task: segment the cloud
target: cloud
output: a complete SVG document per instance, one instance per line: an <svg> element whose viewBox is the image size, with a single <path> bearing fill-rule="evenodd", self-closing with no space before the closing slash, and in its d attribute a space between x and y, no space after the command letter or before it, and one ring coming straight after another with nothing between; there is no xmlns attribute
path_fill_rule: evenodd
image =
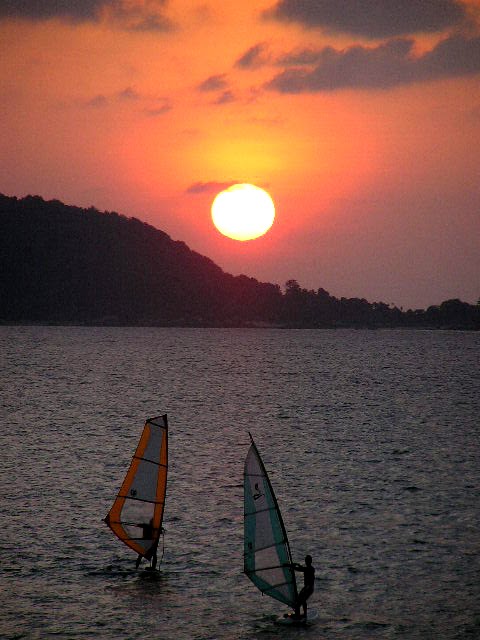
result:
<svg viewBox="0 0 480 640"><path fill-rule="evenodd" d="M77 21L82 21L95 20L102 6L106 4L105 0L11 0L2 0L0 3L0 17L12 17L33 20L45 20L57 17Z"/></svg>
<svg viewBox="0 0 480 640"><path fill-rule="evenodd" d="M268 62L269 58L267 51L267 45L264 43L258 43L247 50L235 63L235 67L245 69L253 69L261 67Z"/></svg>
<svg viewBox="0 0 480 640"><path fill-rule="evenodd" d="M282 56L276 62L281 66L291 66L310 65L318 63L321 61L323 50L313 49L298 49Z"/></svg>
<svg viewBox="0 0 480 640"><path fill-rule="evenodd" d="M234 93L231 90L227 89L228 83L226 80L226 74L220 74L218 75L213 75L209 77L196 87L198 90L204 92L215 92L224 89L213 101L212 104L220 105L232 102L236 100Z"/></svg>
<svg viewBox="0 0 480 640"><path fill-rule="evenodd" d="M97 22L108 21L123 29L131 31L169 31L173 29L173 22L163 14L167 0L139 0L135 3L128 0L0 0L0 19L13 18L35 21L41 21L55 18L72 22Z"/></svg>
<svg viewBox="0 0 480 640"><path fill-rule="evenodd" d="M130 31L139 32L166 32L173 29L173 23L166 17L155 14L149 14L151 15L140 16L130 24L126 24L125 28Z"/></svg>
<svg viewBox="0 0 480 640"><path fill-rule="evenodd" d="M213 75L208 78L198 85L198 90L206 92L219 90L224 89L227 85L226 74L221 74L217 75Z"/></svg>
<svg viewBox="0 0 480 640"><path fill-rule="evenodd" d="M157 117L163 115L168 112L172 110L173 106L168 99L164 99L163 103L155 107L151 108L145 109L144 113L150 117Z"/></svg>
<svg viewBox="0 0 480 640"><path fill-rule="evenodd" d="M154 97L140 94L131 87L126 87L125 89L108 95L102 94L98 94L86 100L77 101L77 105L83 108L92 108L99 109L108 107L112 108L119 104L140 103L140 105L146 105L150 104L154 106L144 108L142 113L150 117L155 117L165 114L173 108L170 100L166 97Z"/></svg>
<svg viewBox="0 0 480 640"><path fill-rule="evenodd" d="M139 100L141 97L139 93L132 88L128 87L121 91L117 94L119 99L124 100Z"/></svg>
<svg viewBox="0 0 480 640"><path fill-rule="evenodd" d="M466 7L458 0L361 0L301 0L279 0L273 7L265 12L263 16L283 21L299 23L308 28L320 27L330 31L347 33L370 38L385 38L421 32L437 32L467 21Z"/></svg>
<svg viewBox="0 0 480 640"><path fill-rule="evenodd" d="M346 88L367 89L385 89L396 86L439 79L471 75L480 73L480 37L468 39L461 36L455 36L442 41L430 51L417 57L413 53L414 40L410 39L394 39L375 47L356 46L340 51L328 47L317 50L306 50L285 56L279 61L286 65L296 64L304 65L286 69L271 80L266 86L281 93L300 93L329 91Z"/></svg>
<svg viewBox="0 0 480 640"><path fill-rule="evenodd" d="M224 182L219 182L211 181L209 182L198 182L194 183L187 188L185 192L188 194L198 194L202 193L215 194L222 190L227 188L236 183L236 181Z"/></svg>
<svg viewBox="0 0 480 640"><path fill-rule="evenodd" d="M219 105L229 103L235 101L235 97L233 93L229 90L228 90L226 91L225 91L219 96L217 98L214 102L214 104L218 104Z"/></svg>
<svg viewBox="0 0 480 640"><path fill-rule="evenodd" d="M138 2L131 2L128 0L104 0L107 8L107 15L110 14L110 19L121 27L127 30L137 32L167 32L173 30L174 24L169 18L164 15L164 9L166 4L166 0L141 0Z"/></svg>
<svg viewBox="0 0 480 640"><path fill-rule="evenodd" d="M84 106L91 108L102 108L108 105L108 99L105 95L101 94L98 94L84 103Z"/></svg>

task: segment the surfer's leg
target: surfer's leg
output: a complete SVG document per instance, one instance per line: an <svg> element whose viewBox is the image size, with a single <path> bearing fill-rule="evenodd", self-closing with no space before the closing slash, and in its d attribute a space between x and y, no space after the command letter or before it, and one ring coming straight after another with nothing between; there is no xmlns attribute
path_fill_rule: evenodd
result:
<svg viewBox="0 0 480 640"><path fill-rule="evenodd" d="M298 595L297 600L295 606L295 612L294 616L297 618L301 617L300 613L300 609L301 607L304 603L303 595L304 593L304 589L302 589Z"/></svg>
<svg viewBox="0 0 480 640"><path fill-rule="evenodd" d="M297 605L296 613L298 613L298 617L300 617L300 607L303 607L303 617L307 618L307 599L312 594L311 590L307 587L303 587L298 595L296 606Z"/></svg>
<svg viewBox="0 0 480 640"><path fill-rule="evenodd" d="M313 593L313 589L309 588L303 588L302 591L303 595L302 599L303 609L305 620L307 617L307 603L308 599L312 594Z"/></svg>
<svg viewBox="0 0 480 640"><path fill-rule="evenodd" d="M157 562L157 544L155 544L155 546L153 548L151 558L151 568L154 569L156 568Z"/></svg>
<svg viewBox="0 0 480 640"><path fill-rule="evenodd" d="M141 563L142 557L144 557L140 554L139 554L136 561L136 568L138 569Z"/></svg>

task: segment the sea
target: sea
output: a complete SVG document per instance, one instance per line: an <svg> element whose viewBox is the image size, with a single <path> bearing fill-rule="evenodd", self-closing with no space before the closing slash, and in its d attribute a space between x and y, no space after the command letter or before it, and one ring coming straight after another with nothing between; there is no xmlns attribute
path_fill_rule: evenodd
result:
<svg viewBox="0 0 480 640"><path fill-rule="evenodd" d="M480 638L480 332L399 330L328 330L3 326L0 330L1 379L0 637L7 640L36 639L288 640L455 639ZM309 602L319 615L309 626L292 628L278 625L286 606L261 593L243 573L243 468L252 433L273 484L296 563L310 553L316 570L315 591ZM113 535L103 522L126 473L146 419L167 412L169 423L169 470L160 571L135 570L136 555Z"/></svg>

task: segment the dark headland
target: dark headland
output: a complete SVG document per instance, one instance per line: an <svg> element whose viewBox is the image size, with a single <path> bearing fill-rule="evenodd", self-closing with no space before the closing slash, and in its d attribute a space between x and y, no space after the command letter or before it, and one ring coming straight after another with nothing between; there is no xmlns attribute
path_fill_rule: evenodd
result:
<svg viewBox="0 0 480 640"><path fill-rule="evenodd" d="M424 328L480 330L480 304L473 305L454 299L423 309L405 311L394 306L357 298L336 298L320 287L317 291L304 289L293 279L286 283L284 293L277 284L260 282L244 275L236 276L226 273L210 259L189 249L185 243L173 240L165 233L135 218L129 218L114 212L101 212L94 208L84 209L32 196L21 199L0 195L0 324L61 324L206 327L365 328Z"/></svg>

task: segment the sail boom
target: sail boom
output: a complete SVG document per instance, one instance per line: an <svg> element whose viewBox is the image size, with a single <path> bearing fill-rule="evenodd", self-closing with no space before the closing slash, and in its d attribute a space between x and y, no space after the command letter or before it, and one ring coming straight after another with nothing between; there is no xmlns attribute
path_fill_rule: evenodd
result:
<svg viewBox="0 0 480 640"><path fill-rule="evenodd" d="M283 565L272 565L274 566L259 567L255 570L260 571L267 571L267 570L283 568ZM248 575L255 572L253 571L249 571L247 570L243 572L247 575Z"/></svg>
<svg viewBox="0 0 480 640"><path fill-rule="evenodd" d="M270 595L269 592L270 591L275 588L281 587L286 585L290 583L280 583L280 584L273 586L269 588L262 588L258 587L260 591L264 594Z"/></svg>

